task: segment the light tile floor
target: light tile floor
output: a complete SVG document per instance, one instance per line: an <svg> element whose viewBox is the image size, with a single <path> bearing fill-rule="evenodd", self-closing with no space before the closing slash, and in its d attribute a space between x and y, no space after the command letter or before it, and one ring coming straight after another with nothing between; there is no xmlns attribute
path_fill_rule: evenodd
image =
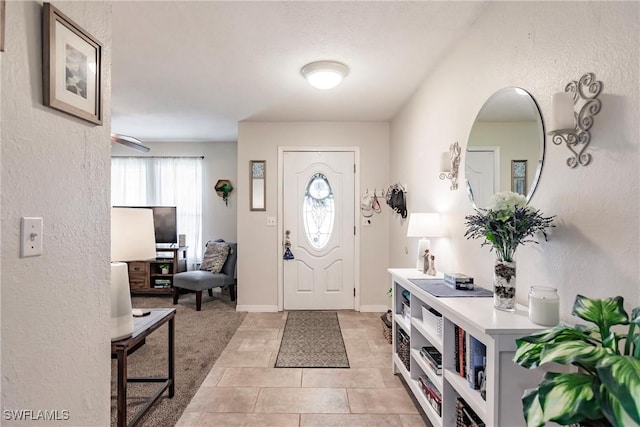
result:
<svg viewBox="0 0 640 427"><path fill-rule="evenodd" d="M248 313L243 322L177 423L181 427L220 426L286 426L309 427L316 426L417 427L426 425L423 419L399 378L391 373L391 347L382 336L379 314L339 311L338 315L351 369L289 368L273 368L288 313Z"/></svg>

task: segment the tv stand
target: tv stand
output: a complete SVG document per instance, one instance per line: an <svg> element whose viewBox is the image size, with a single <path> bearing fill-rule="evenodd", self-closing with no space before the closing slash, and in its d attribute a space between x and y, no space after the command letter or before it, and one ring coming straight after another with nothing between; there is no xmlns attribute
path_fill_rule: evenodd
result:
<svg viewBox="0 0 640 427"><path fill-rule="evenodd" d="M156 251L156 258L151 260L130 261L128 264L130 288L132 294L163 294L172 295L173 291L173 277L176 273L187 271L187 246L175 247L157 246ZM170 267L168 273L163 273L161 267L166 264Z"/></svg>

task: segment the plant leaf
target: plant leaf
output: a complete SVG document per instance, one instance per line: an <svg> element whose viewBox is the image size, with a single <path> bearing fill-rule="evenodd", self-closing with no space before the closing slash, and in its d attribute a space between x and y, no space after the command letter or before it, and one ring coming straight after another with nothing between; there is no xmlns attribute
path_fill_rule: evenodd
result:
<svg viewBox="0 0 640 427"><path fill-rule="evenodd" d="M609 328L613 325L624 324L628 324L629 320L628 315L623 306L623 298L619 296L613 298L601 299L592 299L578 294L574 303L572 314L577 316L582 319L597 324L602 333L603 338L609 335Z"/></svg>
<svg viewBox="0 0 640 427"><path fill-rule="evenodd" d="M542 427L545 423L544 416L538 397L538 388L534 389L529 389L525 391L522 397L523 409L523 413L528 427Z"/></svg>
<svg viewBox="0 0 640 427"><path fill-rule="evenodd" d="M527 369L534 369L540 365L540 357L545 345L544 343L533 343L525 341L521 339L516 339L517 348L513 360L513 362Z"/></svg>
<svg viewBox="0 0 640 427"><path fill-rule="evenodd" d="M640 426L640 404L637 399L640 397L640 360L627 356L611 355L601 359L596 367L600 380L604 386L609 392L609 396L606 400L609 406L606 410L610 410L618 425L627 425L620 422L624 417L623 411L636 422Z"/></svg>
<svg viewBox="0 0 640 427"><path fill-rule="evenodd" d="M547 373L544 380L539 385L539 399L545 420L552 421L565 425L576 423L586 419L597 419L602 417L600 406L594 394L593 387L594 377L586 374L576 373Z"/></svg>
<svg viewBox="0 0 640 427"><path fill-rule="evenodd" d="M612 350L602 347L592 345L583 341L563 341L561 342L553 342L547 343L540 356L540 364L555 362L562 364L575 364L584 368L594 373L597 362L604 357L614 354Z"/></svg>
<svg viewBox="0 0 640 427"><path fill-rule="evenodd" d="M564 341L568 340L581 339L589 342L591 339L587 328L576 328L561 324L557 325L557 326L516 339L516 343L519 341L524 341L532 343L544 343L552 341Z"/></svg>
<svg viewBox="0 0 640 427"><path fill-rule="evenodd" d="M633 309L632 312L629 322L634 324L640 326L640 307L637 307Z"/></svg>

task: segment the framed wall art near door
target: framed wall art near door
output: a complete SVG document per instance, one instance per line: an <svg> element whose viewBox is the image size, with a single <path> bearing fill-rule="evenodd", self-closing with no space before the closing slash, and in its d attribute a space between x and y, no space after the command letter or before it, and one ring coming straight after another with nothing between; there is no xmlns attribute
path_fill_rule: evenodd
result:
<svg viewBox="0 0 640 427"><path fill-rule="evenodd" d="M0 52L4 52L5 32L5 9L6 5L5 0L0 0Z"/></svg>
<svg viewBox="0 0 640 427"><path fill-rule="evenodd" d="M101 74L102 44L56 8L48 2L43 4L43 104L96 124L102 125L102 107Z"/></svg>

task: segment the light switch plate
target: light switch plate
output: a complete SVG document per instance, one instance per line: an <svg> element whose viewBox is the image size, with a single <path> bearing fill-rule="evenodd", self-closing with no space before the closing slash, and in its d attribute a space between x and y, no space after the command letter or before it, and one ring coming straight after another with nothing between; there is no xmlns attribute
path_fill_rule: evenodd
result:
<svg viewBox="0 0 640 427"><path fill-rule="evenodd" d="M21 220L21 257L41 256L42 252L43 219L39 217L23 217Z"/></svg>
<svg viewBox="0 0 640 427"><path fill-rule="evenodd" d="M267 218L267 226L276 226L277 222L276 217L270 217L272 216L268 217Z"/></svg>

